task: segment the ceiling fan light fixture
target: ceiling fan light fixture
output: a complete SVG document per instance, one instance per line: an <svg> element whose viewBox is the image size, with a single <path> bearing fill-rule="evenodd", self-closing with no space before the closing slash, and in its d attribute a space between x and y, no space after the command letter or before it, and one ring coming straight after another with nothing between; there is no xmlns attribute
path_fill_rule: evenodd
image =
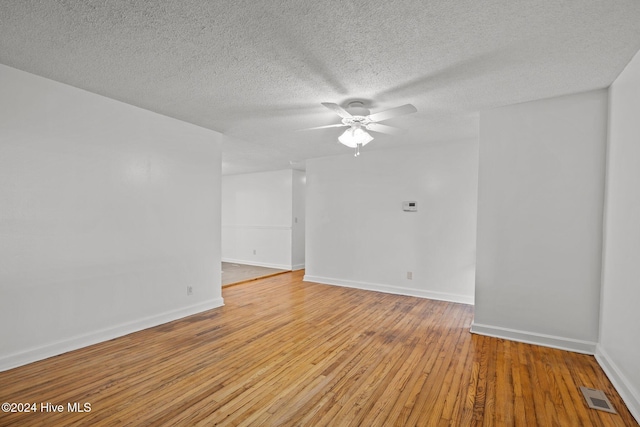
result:
<svg viewBox="0 0 640 427"><path fill-rule="evenodd" d="M338 138L339 142L348 147L352 148L356 148L359 146L363 146L365 145L374 139L372 136L360 127L355 126L348 129Z"/></svg>
<svg viewBox="0 0 640 427"><path fill-rule="evenodd" d="M359 156L360 152L360 148L364 146L374 139L366 130L382 133L391 134L396 134L396 128L380 123L379 122L403 115L417 112L417 110L412 104L407 104L380 112L371 114L362 101L353 101L349 103L347 111L339 105L334 103L324 102L320 104L331 110L342 118L341 123L311 128L309 129L320 129L347 126L347 130L338 137L339 142L348 147L355 148L355 157Z"/></svg>

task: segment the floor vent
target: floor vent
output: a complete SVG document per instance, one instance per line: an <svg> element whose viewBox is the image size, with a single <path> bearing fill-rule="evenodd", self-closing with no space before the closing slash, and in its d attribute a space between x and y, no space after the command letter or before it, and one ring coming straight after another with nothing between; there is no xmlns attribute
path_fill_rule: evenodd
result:
<svg viewBox="0 0 640 427"><path fill-rule="evenodd" d="M590 408L604 411L612 413L617 413L608 399L602 390L598 390L585 387L580 387L580 391L581 390Z"/></svg>

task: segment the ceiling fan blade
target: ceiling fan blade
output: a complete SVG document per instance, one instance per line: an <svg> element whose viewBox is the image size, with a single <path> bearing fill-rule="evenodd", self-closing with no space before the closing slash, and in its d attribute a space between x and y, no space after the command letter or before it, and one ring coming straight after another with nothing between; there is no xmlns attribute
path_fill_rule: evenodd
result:
<svg viewBox="0 0 640 427"><path fill-rule="evenodd" d="M372 131L387 134L397 134L401 132L401 130L395 127L390 126L378 123L371 123L367 125L366 124L366 129Z"/></svg>
<svg viewBox="0 0 640 427"><path fill-rule="evenodd" d="M375 122L383 121L389 119L403 115L417 112L416 107L411 104L405 104L405 105L393 108L380 112L369 115L369 119Z"/></svg>
<svg viewBox="0 0 640 427"><path fill-rule="evenodd" d="M352 115L338 105L334 103L322 103L322 105L338 114L340 117L345 118L352 118Z"/></svg>
<svg viewBox="0 0 640 427"><path fill-rule="evenodd" d="M314 130L318 129L331 128L338 127L342 127L349 126L341 123L339 124L328 125L315 127L309 128L301 129L298 131Z"/></svg>

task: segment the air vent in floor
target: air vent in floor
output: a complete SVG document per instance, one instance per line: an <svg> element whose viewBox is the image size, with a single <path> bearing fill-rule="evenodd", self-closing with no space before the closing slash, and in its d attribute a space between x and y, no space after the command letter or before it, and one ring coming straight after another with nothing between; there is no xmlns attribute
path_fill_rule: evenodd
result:
<svg viewBox="0 0 640 427"><path fill-rule="evenodd" d="M581 386L580 388L590 408L604 411L612 413L617 413L603 391Z"/></svg>

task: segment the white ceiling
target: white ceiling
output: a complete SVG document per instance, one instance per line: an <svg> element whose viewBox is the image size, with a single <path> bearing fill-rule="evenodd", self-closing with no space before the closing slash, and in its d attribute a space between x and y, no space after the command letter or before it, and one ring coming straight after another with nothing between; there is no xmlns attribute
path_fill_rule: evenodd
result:
<svg viewBox="0 0 640 427"><path fill-rule="evenodd" d="M343 128L298 132L303 128L339 123L340 118L319 103L334 102L344 106L351 100L362 100L375 112L412 102L419 112L384 123L407 129L400 136L377 135L365 150L474 137L478 134L478 111L499 106L609 86L640 47L640 0L473 0L465 1L385 0L355 1L333 0L184 0L149 1L91 0L1 0L0 5L0 63L52 79L224 133L230 137L223 144L223 173L234 173L304 166L305 159L350 151L336 141Z"/></svg>

